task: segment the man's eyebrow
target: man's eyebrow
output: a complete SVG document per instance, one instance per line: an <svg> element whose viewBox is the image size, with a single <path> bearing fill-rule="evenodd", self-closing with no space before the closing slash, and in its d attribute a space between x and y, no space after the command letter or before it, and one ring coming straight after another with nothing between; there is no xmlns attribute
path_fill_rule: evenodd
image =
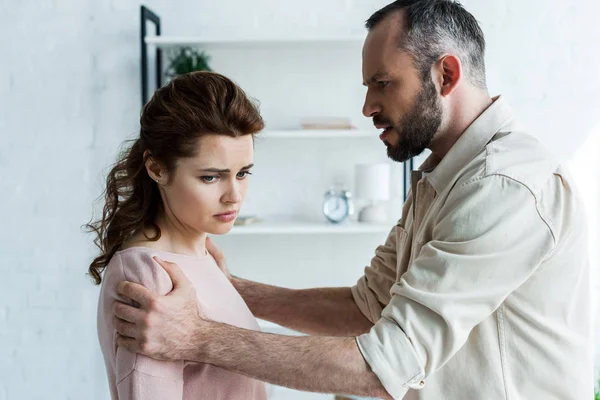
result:
<svg viewBox="0 0 600 400"><path fill-rule="evenodd" d="M381 79L388 78L389 74L384 72L378 72L373 75L365 82L362 84L365 86L375 83L376 81Z"/></svg>

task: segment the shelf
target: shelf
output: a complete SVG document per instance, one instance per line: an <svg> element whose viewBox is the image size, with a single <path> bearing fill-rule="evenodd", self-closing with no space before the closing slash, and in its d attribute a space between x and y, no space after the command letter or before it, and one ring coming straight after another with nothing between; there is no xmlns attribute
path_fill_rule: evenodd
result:
<svg viewBox="0 0 600 400"><path fill-rule="evenodd" d="M206 47L210 46L221 47L246 47L284 45L294 45L309 44L313 45L326 44L333 44L337 45L344 44L362 44L365 38L365 35L354 35L352 36L344 36L292 38L275 37L253 38L216 38L187 36L147 36L143 39L145 43L155 45L159 47L184 46L195 45Z"/></svg>
<svg viewBox="0 0 600 400"><path fill-rule="evenodd" d="M258 134L256 138L277 139L306 139L329 138L378 138L380 132L376 130L360 130L356 129L350 130L333 130L335 129L327 130L303 130L299 129L297 130L266 130Z"/></svg>
<svg viewBox="0 0 600 400"><path fill-rule="evenodd" d="M257 319L258 324L262 331L267 333L271 333L287 335L303 335L299 332L297 332L277 324L265 320Z"/></svg>
<svg viewBox="0 0 600 400"><path fill-rule="evenodd" d="M271 221L267 220L243 226L235 226L227 235L231 235L286 234L297 234L301 235L314 234L357 234L380 233L389 233L393 226L393 223L387 224L373 224L353 222L348 222L340 224L333 224L326 222L294 221Z"/></svg>

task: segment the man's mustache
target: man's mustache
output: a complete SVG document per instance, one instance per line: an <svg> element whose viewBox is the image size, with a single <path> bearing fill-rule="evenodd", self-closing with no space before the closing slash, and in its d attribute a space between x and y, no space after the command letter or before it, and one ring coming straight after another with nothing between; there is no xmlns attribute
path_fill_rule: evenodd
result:
<svg viewBox="0 0 600 400"><path fill-rule="evenodd" d="M374 118L373 116L373 124L376 125L386 125L393 126L392 122L386 118L384 117L375 116Z"/></svg>

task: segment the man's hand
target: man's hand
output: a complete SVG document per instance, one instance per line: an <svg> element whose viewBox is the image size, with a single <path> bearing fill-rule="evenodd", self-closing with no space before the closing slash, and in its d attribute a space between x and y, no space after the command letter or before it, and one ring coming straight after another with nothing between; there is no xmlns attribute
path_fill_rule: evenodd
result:
<svg viewBox="0 0 600 400"><path fill-rule="evenodd" d="M174 360L191 359L190 354L198 350L198 337L211 323L207 321L200 308L194 287L176 264L155 258L169 275L173 283L173 290L166 296L157 295L139 284L123 281L117 285L118 293L138 303L139 308L115 301L113 307L115 328L118 332L117 345L125 348L130 351L143 354L158 360Z"/></svg>
<svg viewBox="0 0 600 400"><path fill-rule="evenodd" d="M225 257L223 253L211 239L207 236L206 243L206 249L212 256L216 262L218 266L229 281L232 281L232 276L229 272L227 267Z"/></svg>

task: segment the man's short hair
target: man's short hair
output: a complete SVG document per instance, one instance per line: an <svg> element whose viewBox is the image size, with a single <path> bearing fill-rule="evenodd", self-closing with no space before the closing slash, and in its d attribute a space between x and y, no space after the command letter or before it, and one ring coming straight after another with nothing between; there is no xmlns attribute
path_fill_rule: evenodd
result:
<svg viewBox="0 0 600 400"><path fill-rule="evenodd" d="M482 88L486 88L485 65L485 38L477 20L460 3L450 0L397 0L374 13L366 22L366 29L371 30L387 17L396 13L403 12L405 29L399 41L399 47L407 51L413 56L416 68L420 71L422 79L428 78L432 66L443 54L450 53L457 55L461 61L467 78L476 86Z"/></svg>

